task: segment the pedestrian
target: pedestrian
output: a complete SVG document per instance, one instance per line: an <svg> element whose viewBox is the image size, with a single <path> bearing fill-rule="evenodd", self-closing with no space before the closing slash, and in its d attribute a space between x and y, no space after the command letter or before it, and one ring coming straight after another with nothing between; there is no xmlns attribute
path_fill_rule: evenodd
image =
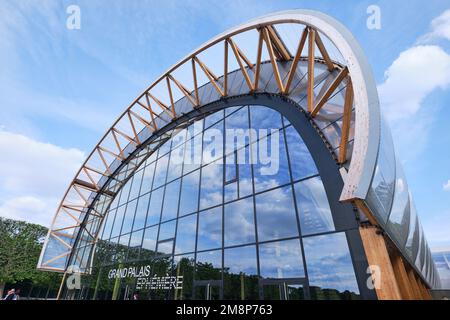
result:
<svg viewBox="0 0 450 320"><path fill-rule="evenodd" d="M5 296L4 300L15 300L15 289L12 289L8 291L6 296Z"/></svg>
<svg viewBox="0 0 450 320"><path fill-rule="evenodd" d="M13 300L19 300L20 296L20 291L21 291L20 289L16 289L14 295Z"/></svg>

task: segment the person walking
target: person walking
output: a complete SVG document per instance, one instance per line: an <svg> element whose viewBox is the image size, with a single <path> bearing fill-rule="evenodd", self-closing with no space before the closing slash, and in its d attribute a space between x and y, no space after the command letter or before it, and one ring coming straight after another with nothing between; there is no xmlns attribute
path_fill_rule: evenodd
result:
<svg viewBox="0 0 450 320"><path fill-rule="evenodd" d="M16 300L15 297L15 289L12 289L8 291L7 294L3 300Z"/></svg>

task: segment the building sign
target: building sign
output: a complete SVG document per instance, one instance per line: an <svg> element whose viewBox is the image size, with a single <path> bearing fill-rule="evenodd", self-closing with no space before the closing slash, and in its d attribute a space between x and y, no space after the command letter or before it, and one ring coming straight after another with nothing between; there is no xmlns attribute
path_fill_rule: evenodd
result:
<svg viewBox="0 0 450 320"><path fill-rule="evenodd" d="M135 266L113 269L109 270L108 275L108 279L127 278L136 278L136 290L158 290L182 289L183 281L183 276L156 276L158 275L151 276L151 269L150 265L137 267Z"/></svg>

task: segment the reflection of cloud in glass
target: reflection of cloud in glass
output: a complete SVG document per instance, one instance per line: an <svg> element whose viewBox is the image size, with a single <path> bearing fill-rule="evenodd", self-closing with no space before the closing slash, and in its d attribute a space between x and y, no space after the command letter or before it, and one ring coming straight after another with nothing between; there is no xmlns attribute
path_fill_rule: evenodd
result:
<svg viewBox="0 0 450 320"><path fill-rule="evenodd" d="M164 195L164 203L162 213L162 221L165 221L177 217L178 205L179 194L180 186L180 179L178 179L173 182L166 185Z"/></svg>
<svg viewBox="0 0 450 320"><path fill-rule="evenodd" d="M198 239L197 250L205 250L209 249L218 248L222 246L222 207L218 207L205 211L199 213Z"/></svg>
<svg viewBox="0 0 450 320"><path fill-rule="evenodd" d="M279 188L256 196L256 208L259 240L263 241L287 237L298 236L298 231L296 215L295 211L291 186Z"/></svg>
<svg viewBox="0 0 450 320"><path fill-rule="evenodd" d="M175 253L180 253L193 252L195 249L196 234L197 216L198 215L195 214L182 218L178 220L177 232L175 249Z"/></svg>
<svg viewBox="0 0 450 320"><path fill-rule="evenodd" d="M267 243L265 244L260 244L259 248L259 252L261 276L267 278L287 278L304 277L303 259L302 258L300 243L299 239L293 239L284 241Z"/></svg>
<svg viewBox="0 0 450 320"><path fill-rule="evenodd" d="M296 180L317 174L318 172L315 163L312 158L310 153L299 134L292 126L285 129L289 155L291 166L292 171L293 179Z"/></svg>
<svg viewBox="0 0 450 320"><path fill-rule="evenodd" d="M346 290L359 293L352 262L345 233L336 233L327 235L308 237L303 239L306 260L310 286L317 286L323 289L335 289L342 292Z"/></svg>
<svg viewBox="0 0 450 320"><path fill-rule="evenodd" d="M247 275L256 275L257 273L256 250L256 246L245 246L247 247L242 247L227 249L224 252L224 269L228 269L230 273L235 274L239 274L241 271Z"/></svg>
<svg viewBox="0 0 450 320"><path fill-rule="evenodd" d="M301 224L301 231L303 235L318 233L321 233L334 230L334 225L329 205L327 196L324 189L322 181L318 176L314 178L308 179L298 183L295 186L297 205L299 212Z"/></svg>
<svg viewBox="0 0 450 320"><path fill-rule="evenodd" d="M198 170L187 175L182 178L182 184L180 200L179 214L180 216L186 214L194 212L198 209L198 187L200 174Z"/></svg>
<svg viewBox="0 0 450 320"><path fill-rule="evenodd" d="M251 197L226 205L225 206L225 215L224 213L225 221L224 226L225 246L229 246L255 242L255 228L254 221L253 198Z"/></svg>
<svg viewBox="0 0 450 320"><path fill-rule="evenodd" d="M222 195L223 173L223 164L212 163L202 168L201 181L201 188L200 207L201 209L206 208L222 203Z"/></svg>
<svg viewBox="0 0 450 320"><path fill-rule="evenodd" d="M155 251L156 247L156 240L157 236L158 228L156 225L155 227L147 228L145 231L142 247L144 249L150 250L151 251Z"/></svg>

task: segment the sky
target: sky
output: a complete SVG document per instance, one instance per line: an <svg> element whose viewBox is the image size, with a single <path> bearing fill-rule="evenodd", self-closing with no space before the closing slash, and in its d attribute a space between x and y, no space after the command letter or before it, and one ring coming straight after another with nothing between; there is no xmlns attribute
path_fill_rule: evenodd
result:
<svg viewBox="0 0 450 320"><path fill-rule="evenodd" d="M385 1L314 1L250 0L245 1L187 0L180 1L94 0L79 1L31 0L3 0L0 4L0 185L0 216L30 221L48 226L67 187L84 159L116 118L142 90L169 67L212 37L238 24L274 11L303 8L321 11L338 19L351 31L363 48L375 75L383 111L391 127L398 157L403 165L431 249L450 247L450 134L449 129L450 105L450 1L432 0L426 2L414 0ZM367 8L371 5L379 6L381 15L381 29L367 29ZM72 30L65 27L69 15L66 11L70 5L78 5L81 15L80 29Z"/></svg>

